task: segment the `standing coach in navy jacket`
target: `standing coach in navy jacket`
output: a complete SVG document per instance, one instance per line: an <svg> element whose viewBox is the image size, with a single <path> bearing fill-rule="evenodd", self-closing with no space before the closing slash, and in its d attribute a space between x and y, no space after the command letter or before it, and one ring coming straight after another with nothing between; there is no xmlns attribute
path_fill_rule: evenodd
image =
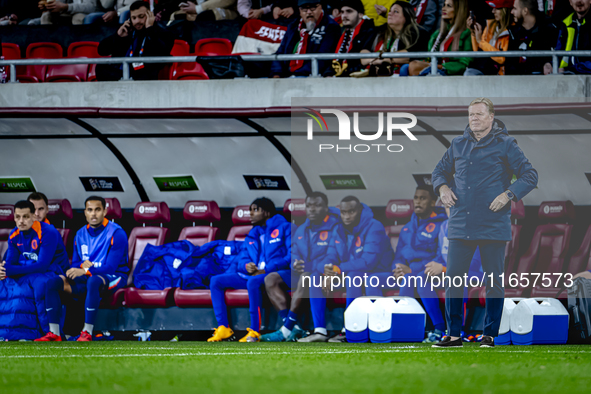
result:
<svg viewBox="0 0 591 394"><path fill-rule="evenodd" d="M519 147L514 137L509 136L505 125L500 121L494 119L494 107L492 101L486 98L478 98L471 102L469 109L469 125L462 136L454 138L449 148L432 173L433 189L439 194L444 205L451 208L448 232L449 244L447 274L452 280L457 276L463 277L467 273L476 248L480 247L483 269L487 276L486 307L483 336L481 347L494 347L494 339L498 334L504 299L504 290L500 275L503 273L506 242L511 240L510 216L511 212L510 200L519 201L537 186L538 174ZM446 282L446 317L449 335L433 347L449 347L462 346L460 335L462 324L462 310L464 286L455 287ZM511 183L514 174L518 179ZM490 273L495 280L490 280Z"/></svg>

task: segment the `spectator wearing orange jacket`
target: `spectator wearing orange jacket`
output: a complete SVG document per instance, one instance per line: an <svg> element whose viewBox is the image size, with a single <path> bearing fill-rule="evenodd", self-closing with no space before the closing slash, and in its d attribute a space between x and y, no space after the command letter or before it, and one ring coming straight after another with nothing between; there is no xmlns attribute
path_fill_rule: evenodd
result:
<svg viewBox="0 0 591 394"><path fill-rule="evenodd" d="M482 26L474 21L471 16L467 20L467 25L471 32L472 47L474 51L508 51L510 36L508 29L510 27L512 18L511 11L513 7L513 0L493 0L486 3L493 8L494 19L487 20L487 26L482 31ZM464 73L465 76L486 75L505 75L504 69L505 57L493 57L491 58L477 58L472 64Z"/></svg>

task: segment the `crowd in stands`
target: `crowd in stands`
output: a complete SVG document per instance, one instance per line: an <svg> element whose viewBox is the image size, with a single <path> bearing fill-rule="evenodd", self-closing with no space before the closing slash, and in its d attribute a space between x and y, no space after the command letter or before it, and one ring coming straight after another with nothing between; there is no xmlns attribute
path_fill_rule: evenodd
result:
<svg viewBox="0 0 591 394"><path fill-rule="evenodd" d="M428 51L463 51L467 56L440 59L437 72L441 75L462 75L549 74L553 72L551 58L527 57L528 50L591 50L589 26L586 22L591 0L491 0L487 1L447 0L303 0L258 1L246 0L167 1L153 2L153 12L148 2L125 0L42 0L37 3L25 0L2 0L0 4L0 24L121 24L116 36L106 38L101 45L101 56L169 56L175 39L166 28L174 23L198 23L202 21L236 20L247 23L257 20L286 30L276 54L421 52ZM319 73L326 77L405 76L423 76L431 73L429 59L396 58L384 60L381 56L375 59L319 61ZM273 62L268 76L276 78L310 76L312 62L303 60ZM564 74L591 74L591 57L566 56L561 59L558 72ZM474 58L469 54L476 51L503 51L524 50L524 56L517 58ZM154 79L163 65L144 66L138 61L132 72L133 79ZM113 80L120 74L116 71L97 73L98 80Z"/></svg>

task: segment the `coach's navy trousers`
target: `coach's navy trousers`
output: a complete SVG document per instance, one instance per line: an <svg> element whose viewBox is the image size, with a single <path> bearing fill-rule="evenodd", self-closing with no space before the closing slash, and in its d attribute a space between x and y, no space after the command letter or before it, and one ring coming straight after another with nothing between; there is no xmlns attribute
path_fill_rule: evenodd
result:
<svg viewBox="0 0 591 394"><path fill-rule="evenodd" d="M504 269L506 241L478 240L472 241L449 239L448 258L446 276L451 277L451 285L446 277L445 284L446 297L445 301L448 336L460 337L463 319L464 274L468 274L470 265L476 249L480 247L482 266L486 279L486 302L483 335L494 337L498 336L504 301L504 289L501 275ZM462 277L461 286L454 286L454 277ZM455 285L460 284L460 279L455 279Z"/></svg>

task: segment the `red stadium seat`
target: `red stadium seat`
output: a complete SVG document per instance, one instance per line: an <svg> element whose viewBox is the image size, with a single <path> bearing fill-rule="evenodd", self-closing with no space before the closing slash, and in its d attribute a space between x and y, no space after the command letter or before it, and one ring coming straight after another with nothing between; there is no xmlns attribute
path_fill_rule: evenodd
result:
<svg viewBox="0 0 591 394"><path fill-rule="evenodd" d="M26 58L29 59L36 58L55 59L63 57L63 50L61 46L57 43L45 42L40 42L38 43L33 43L28 46L26 52Z"/></svg>
<svg viewBox="0 0 591 394"><path fill-rule="evenodd" d="M558 271L557 273L569 274L574 275L583 271L591 270L591 258L590 254L591 250L591 226L589 226L584 236L582 243L570 259L570 261L563 271ZM566 288L558 294L561 287L559 283L558 287L553 286L549 287L545 287L539 286L533 289L532 293L532 297L547 297L565 299L567 298ZM552 283L554 286L556 279L556 275L552 275Z"/></svg>
<svg viewBox="0 0 591 394"><path fill-rule="evenodd" d="M26 52L26 59L55 59L63 57L63 49L58 43L41 42L39 43L33 43L28 46ZM44 82L48 69L48 67L44 65L35 65L31 66L17 67L17 79L22 83L33 83Z"/></svg>
<svg viewBox="0 0 591 394"><path fill-rule="evenodd" d="M225 290L225 302L228 307L248 307L249 303L248 290L244 289L239 289L235 290Z"/></svg>
<svg viewBox="0 0 591 394"><path fill-rule="evenodd" d="M45 82L86 82L89 76L90 65L86 64L78 64L74 65L58 65L48 66ZM98 53L98 42L74 42L68 48L68 58L96 58L100 57Z"/></svg>
<svg viewBox="0 0 591 394"><path fill-rule="evenodd" d="M17 80L21 83L35 83L44 82L47 70L47 65L32 65L30 66L21 66L17 67Z"/></svg>
<svg viewBox="0 0 591 394"><path fill-rule="evenodd" d="M531 292L531 297L555 297L559 289L554 286L557 276L552 274L559 273L565 273L566 268L565 263L566 254L568 253L573 225L567 223L575 218L574 206L571 201L557 201L555 202L546 202L542 203L539 209L539 215L540 219L550 220L554 223L538 226L534 235L530 249L523 258L532 262L531 271L526 272L538 273L542 274L546 273L550 275L552 286L542 286L542 276ZM532 246L535 253L531 254ZM545 227L539 232L540 227ZM534 280L530 276L530 282Z"/></svg>
<svg viewBox="0 0 591 394"><path fill-rule="evenodd" d="M218 228L213 227L213 222L219 222L221 219L221 214L218 205L215 201L190 201L186 203L183 211L183 215L186 220L193 221L193 227L187 227L183 228L179 237L179 241L184 240L188 240L196 246L200 246L216 239ZM211 224L208 226L195 226L195 221L206 221Z"/></svg>
<svg viewBox="0 0 591 394"><path fill-rule="evenodd" d="M45 82L82 82L86 81L88 73L89 65L87 64L69 64L67 65L52 65L47 67L47 73L45 78Z"/></svg>
<svg viewBox="0 0 591 394"><path fill-rule="evenodd" d="M232 220L235 225L231 228L227 238L228 241L243 241L248 234L252 227L250 224L250 206L242 205L235 208L232 214Z"/></svg>
<svg viewBox="0 0 591 394"><path fill-rule="evenodd" d="M21 58L21 51L19 45L12 43L4 43L4 42L0 45L2 45L2 54L6 60L22 59Z"/></svg>
<svg viewBox="0 0 591 394"><path fill-rule="evenodd" d="M98 47L99 43L92 41L83 41L81 42L75 42L71 44L68 48L67 53L67 57L70 58L82 57L83 58L98 58L102 57L98 53ZM96 63L87 65L87 74L83 80L89 82L96 81Z"/></svg>
<svg viewBox="0 0 591 394"><path fill-rule="evenodd" d="M390 200L386 207L386 218L395 220L395 224L390 226L385 226L387 236L389 236L391 245L394 251L396 251L396 249L400 233L406 222L409 221L414 211L414 207L413 200ZM404 222L399 224L399 221Z"/></svg>
<svg viewBox="0 0 591 394"><path fill-rule="evenodd" d="M128 308L133 308L158 307L165 308L174 304L173 297L174 292L169 288L162 290L143 290L132 287L124 289L124 305Z"/></svg>
<svg viewBox="0 0 591 394"><path fill-rule="evenodd" d="M515 222L511 224L511 229L512 239L507 243L505 257L505 288L508 289L508 278L510 274L516 272L518 264L518 258L519 244L522 227L522 225L517 224L517 220L525 219L525 209L523 201L521 199L518 203L512 202L511 211L511 219ZM476 300L480 302L481 306L484 306L485 296L485 287L476 287L469 289L469 298L471 302Z"/></svg>
<svg viewBox="0 0 591 394"><path fill-rule="evenodd" d="M526 297L530 296L535 297L547 294L542 288L541 284L542 276L538 281L537 286L530 291L535 277L530 273L563 273L565 258L568 251L572 229L572 225L566 223L574 218L574 207L571 201L556 201L552 202L544 202L540 205L538 213L539 220L543 223L537 226L534 235L527 252L521 258L514 272L519 279L519 287L505 287L505 297ZM530 282L530 286L523 286L520 276L523 272ZM550 275L552 281L553 297L558 292L553 286L556 276ZM480 294L483 305L484 290Z"/></svg>
<svg viewBox="0 0 591 394"><path fill-rule="evenodd" d="M118 199L116 198L105 198L107 212L105 216L108 220L112 220L119 219L122 217L122 211L120 203Z"/></svg>
<svg viewBox="0 0 591 394"><path fill-rule="evenodd" d="M523 201L521 199L518 203L512 202L511 211L511 219L515 222L511 224L511 229L512 239L507 244L505 256L506 257L505 264L505 273L513 272L516 268L517 256L519 249L519 244L522 226L522 225L517 224L517 220L525 219L525 209Z"/></svg>
<svg viewBox="0 0 591 394"><path fill-rule="evenodd" d="M14 225L14 209L13 205L3 204L0 207L0 222L8 222L12 226ZM12 228L0 228L0 260L3 260L4 255L8 247L8 242L10 231L13 229Z"/></svg>
<svg viewBox="0 0 591 394"><path fill-rule="evenodd" d="M179 307L185 307L189 308L194 307L212 307L211 294L209 290L202 290L198 289L194 290L188 290L176 289L174 293L174 302ZM244 289L240 289L236 290L225 290L225 302L228 307L249 307L249 302L248 291Z"/></svg>
<svg viewBox="0 0 591 394"><path fill-rule="evenodd" d="M9 43L2 43L2 53L5 59L6 60L10 60L21 59L21 53L20 48L17 44ZM10 67L5 67L7 75L7 79L10 80ZM21 66L17 68L17 74L19 73L18 69L25 69Z"/></svg>
<svg viewBox="0 0 591 394"><path fill-rule="evenodd" d="M331 307L342 307L346 305L346 291L342 290L336 290L329 294L328 301L329 301L328 305Z"/></svg>
<svg viewBox="0 0 591 394"><path fill-rule="evenodd" d="M179 307L210 307L212 306L210 290L202 289L188 290L184 290L177 288L174 292L174 300L175 304Z"/></svg>
<svg viewBox="0 0 591 394"><path fill-rule="evenodd" d="M170 220L170 212L168 206L165 202L147 202L136 204L134 212L134 218L138 223L142 223L143 227L134 227L129 237L129 260L131 271L129 276L128 285L132 283L132 279L133 271L147 244L159 246L164 244L168 233L168 229L161 227L146 227L145 224L157 224L168 223Z"/></svg>
<svg viewBox="0 0 591 394"><path fill-rule="evenodd" d="M583 240L577 251L572 256L566 273L570 273L574 275L581 272L591 270L591 224L587 229Z"/></svg>
<svg viewBox="0 0 591 394"><path fill-rule="evenodd" d="M196 63L175 63L171 68L170 76L170 80L208 80L209 78L207 74L203 68L199 63L195 62Z"/></svg>
<svg viewBox="0 0 591 394"><path fill-rule="evenodd" d="M252 226L233 226L230 230L227 239L229 241L244 241L244 240L252 228Z"/></svg>
<svg viewBox="0 0 591 394"><path fill-rule="evenodd" d="M187 227L183 228L178 239L179 241L186 240L190 241L193 245L197 246L201 246L216 239L218 228L207 226L195 226L193 227Z"/></svg>
<svg viewBox="0 0 591 394"><path fill-rule="evenodd" d="M195 46L194 53L198 56L220 56L231 55L232 51L232 45L231 41L227 39L217 38L208 38L206 39L202 39L198 41Z"/></svg>
<svg viewBox="0 0 591 394"><path fill-rule="evenodd" d="M170 53L171 56L188 56L190 53L190 49L189 45L186 41L176 39L174 45ZM179 63L171 63L173 64L168 64L160 70L158 80L170 80L172 74L171 72L173 67L174 67Z"/></svg>
<svg viewBox="0 0 591 394"><path fill-rule="evenodd" d="M170 222L170 212L168 206L165 202L144 202L136 204L134 212L134 218L137 222L142 223L144 227L134 227L129 237L129 261L131 268L128 280L128 285L133 285L133 272L147 244L158 246L165 244L168 232L168 228L158 227L146 227L146 224L160 224ZM125 307L164 307L172 305L172 293L171 289L157 290L149 290L137 289L133 287L129 287L124 290Z"/></svg>
<svg viewBox="0 0 591 394"><path fill-rule="evenodd" d="M96 74L96 64L90 64L89 66L87 78L87 82L92 82L97 81Z"/></svg>
<svg viewBox="0 0 591 394"><path fill-rule="evenodd" d="M67 50L67 57L70 58L84 57L85 58L99 58L98 50L99 42L89 41L83 41L70 44Z"/></svg>
<svg viewBox="0 0 591 394"><path fill-rule="evenodd" d="M577 273L588 270L591 270L591 224L587 230L585 234L584 238L579 248L573 255L570 262L569 267L570 273L576 274Z"/></svg>
<svg viewBox="0 0 591 394"><path fill-rule="evenodd" d="M48 212L47 217L49 221L53 224L61 235L65 246L68 244L70 229L65 229L66 225L65 220L73 218L73 211L69 200L65 199L48 199ZM59 223L60 219L62 222L62 228L59 228Z"/></svg>
<svg viewBox="0 0 591 394"><path fill-rule="evenodd" d="M292 223L296 223L296 218L299 218L303 223L302 217L305 221L306 215L306 206L305 199L288 199L284 204L283 211L286 216L286 219L292 221Z"/></svg>
<svg viewBox="0 0 591 394"><path fill-rule="evenodd" d="M176 39L173 47L170 54L173 56L188 56L190 53L190 48L189 44L185 41Z"/></svg>
<svg viewBox="0 0 591 394"><path fill-rule="evenodd" d="M100 308L103 309L116 309L120 307L124 304L125 289L118 289L113 295L105 297L101 299Z"/></svg>

